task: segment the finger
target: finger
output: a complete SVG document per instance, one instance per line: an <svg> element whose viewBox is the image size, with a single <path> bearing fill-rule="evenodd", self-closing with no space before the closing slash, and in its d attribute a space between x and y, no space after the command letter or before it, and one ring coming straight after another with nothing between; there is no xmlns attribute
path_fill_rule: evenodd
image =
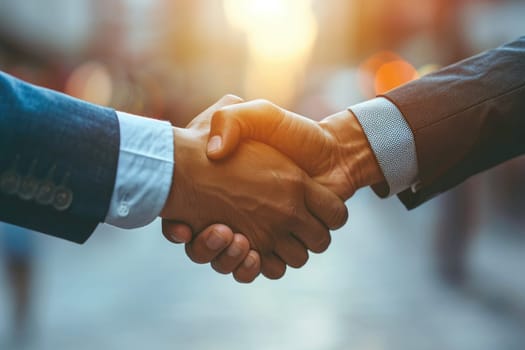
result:
<svg viewBox="0 0 525 350"><path fill-rule="evenodd" d="M308 173L312 174L318 172L319 162L311 159L325 159L332 149L327 147L328 137L326 133L317 122L286 110L270 102L263 100L255 100L222 108L214 113L211 119L207 151L208 157L213 160L221 159L231 154L236 148L242 139L250 139L264 143L276 149L287 156Z"/></svg>
<svg viewBox="0 0 525 350"><path fill-rule="evenodd" d="M208 157L211 159L221 159L232 153L236 148L242 138L249 138L270 144L270 137L277 129L284 118L285 112L275 105L267 101L261 100L255 100L220 109L215 112L212 117L210 127L210 132L207 150Z"/></svg>
<svg viewBox="0 0 525 350"><path fill-rule="evenodd" d="M305 183L305 203L310 212L329 228L333 230L342 227L346 222L348 218L348 211L343 201L335 194L323 186L308 177Z"/></svg>
<svg viewBox="0 0 525 350"><path fill-rule="evenodd" d="M192 232L191 228L187 225L180 222L163 219L162 222L162 232L166 239L174 243L187 243L191 241L192 237Z"/></svg>
<svg viewBox="0 0 525 350"><path fill-rule="evenodd" d="M251 250L246 257L240 266L237 267L233 273L235 280L241 283L250 283L260 274L261 270L261 261L260 256L255 250Z"/></svg>
<svg viewBox="0 0 525 350"><path fill-rule="evenodd" d="M186 253L191 260L197 263L206 263L210 262L228 246L229 246L233 239L233 231L227 226L219 224L215 224L208 227L194 238L190 243L186 244Z"/></svg>
<svg viewBox="0 0 525 350"><path fill-rule="evenodd" d="M308 253L306 247L291 234L287 234L282 236L279 240L276 246L275 251L278 256L288 265L295 268L300 268L307 262L308 258Z"/></svg>
<svg viewBox="0 0 525 350"><path fill-rule="evenodd" d="M231 244L221 253L212 261L212 268L216 271L223 274L228 274L234 271L243 261L248 254L250 250L250 245L248 239L244 235L240 234L234 234L233 240Z"/></svg>
<svg viewBox="0 0 525 350"><path fill-rule="evenodd" d="M302 244L314 253L321 253L327 249L331 241L330 233L327 227L308 212L301 215L296 216L301 219L295 224L293 234Z"/></svg>
<svg viewBox="0 0 525 350"><path fill-rule="evenodd" d="M215 103L209 107L190 122L186 127L191 127L201 123L209 124L211 115L216 111L222 108L230 105L237 104L243 102L243 99L239 97L234 95L229 94L224 96Z"/></svg>
<svg viewBox="0 0 525 350"><path fill-rule="evenodd" d="M270 279L279 279L285 274L286 268L286 264L282 261L280 257L272 253L272 254L265 255L262 259L261 264L261 270L263 275Z"/></svg>

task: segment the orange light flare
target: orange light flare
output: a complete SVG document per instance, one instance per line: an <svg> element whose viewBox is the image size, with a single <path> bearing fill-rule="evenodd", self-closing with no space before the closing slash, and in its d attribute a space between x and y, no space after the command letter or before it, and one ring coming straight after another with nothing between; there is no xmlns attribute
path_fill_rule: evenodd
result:
<svg viewBox="0 0 525 350"><path fill-rule="evenodd" d="M394 52L386 51L381 51L371 56L360 65L359 70L359 84L364 96L368 98L371 98L407 83L420 77L419 73L413 65Z"/></svg>

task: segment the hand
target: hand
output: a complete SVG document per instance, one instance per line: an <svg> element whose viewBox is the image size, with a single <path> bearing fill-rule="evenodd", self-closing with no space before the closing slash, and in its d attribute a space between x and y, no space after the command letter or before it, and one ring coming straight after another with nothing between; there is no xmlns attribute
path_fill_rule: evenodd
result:
<svg viewBox="0 0 525 350"><path fill-rule="evenodd" d="M250 244L246 237L241 234L234 234L230 228L224 225L218 224L211 225L198 234L193 234L190 227L184 223L165 219L162 219L162 231L165 237L170 241L176 244L186 243L186 252L189 258L196 263L202 264L211 262L211 267L219 273L226 274L233 273L234 278L239 282L244 283L251 283L260 273L260 255L255 251L250 249ZM215 111L224 106L242 102L241 98L227 94L204 113L209 116Z"/></svg>
<svg viewBox="0 0 525 350"><path fill-rule="evenodd" d="M211 123L210 135L207 150L208 158L215 160L222 159L234 153L242 139L250 139L262 142L273 147L289 157L317 181L331 190L344 200L349 199L358 188L383 182L384 178L360 125L352 113L346 110L335 114L318 123L283 109L265 100L257 100L225 107L214 113Z"/></svg>
<svg viewBox="0 0 525 350"><path fill-rule="evenodd" d="M212 112L206 111L191 122L187 129L174 128L176 151L175 159L176 163L172 187L166 205L161 213L162 217L181 221L189 224L194 231L199 231L211 223L221 222L246 235L252 245L261 255L262 274L270 278L280 278L284 273L286 264L296 267L302 266L308 258L307 248L315 252L325 251L330 241L330 236L327 228L338 228L346 222L347 212L343 202L327 189L316 183L285 157L268 146L254 142L247 142L241 145L235 155L222 162L210 162L207 158L205 152Z"/></svg>
<svg viewBox="0 0 525 350"><path fill-rule="evenodd" d="M165 237L170 241L177 244L186 243L186 252L192 261L202 264L211 262L213 269L220 273L225 274L233 273L235 280L242 283L250 283L260 274L260 255L255 251L250 249L250 244L247 238L241 234L234 234L230 228L224 225L219 224L215 224L208 227L194 237L190 227L183 223L163 219L162 224L162 230Z"/></svg>

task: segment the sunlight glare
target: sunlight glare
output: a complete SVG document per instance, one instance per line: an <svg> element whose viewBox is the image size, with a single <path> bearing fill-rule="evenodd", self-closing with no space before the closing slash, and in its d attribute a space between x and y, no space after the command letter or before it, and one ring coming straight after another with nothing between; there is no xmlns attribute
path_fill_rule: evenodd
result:
<svg viewBox="0 0 525 350"><path fill-rule="evenodd" d="M302 74L310 56L317 34L317 23L312 8L311 0L224 0L224 8L227 19L233 27L245 33L250 57L249 57L246 87L248 94L255 93L281 97L285 104L292 96L297 80ZM258 87L254 92L253 84ZM257 81L250 81L253 77ZM285 86L288 91L284 91Z"/></svg>

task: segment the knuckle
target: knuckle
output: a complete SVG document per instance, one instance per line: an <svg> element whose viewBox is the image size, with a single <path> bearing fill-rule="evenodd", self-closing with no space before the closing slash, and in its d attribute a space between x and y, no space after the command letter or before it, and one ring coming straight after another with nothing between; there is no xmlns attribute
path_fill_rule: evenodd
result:
<svg viewBox="0 0 525 350"><path fill-rule="evenodd" d="M276 243L276 235L269 226L265 228L257 227L243 233L247 235L248 244L250 248L256 251L261 255L271 255L275 247ZM245 233L250 232L249 234Z"/></svg>
<svg viewBox="0 0 525 350"><path fill-rule="evenodd" d="M261 106L269 106L273 105L270 101L266 99L258 98L253 101L254 104Z"/></svg>
<svg viewBox="0 0 525 350"><path fill-rule="evenodd" d="M298 207L292 204L289 204L284 206L280 209L283 217L283 220L288 226L297 220L298 212Z"/></svg>
<svg viewBox="0 0 525 350"><path fill-rule="evenodd" d="M279 107L270 101L265 99L257 99L253 101L254 106L263 111L270 113L274 112L277 110L279 110Z"/></svg>
<svg viewBox="0 0 525 350"><path fill-rule="evenodd" d="M222 102L231 103L238 103L243 102L243 99L238 96L231 94L225 94L221 99Z"/></svg>
<svg viewBox="0 0 525 350"><path fill-rule="evenodd" d="M215 111L212 116L212 123L216 123L224 120L225 116L225 110L221 109L219 109Z"/></svg>

